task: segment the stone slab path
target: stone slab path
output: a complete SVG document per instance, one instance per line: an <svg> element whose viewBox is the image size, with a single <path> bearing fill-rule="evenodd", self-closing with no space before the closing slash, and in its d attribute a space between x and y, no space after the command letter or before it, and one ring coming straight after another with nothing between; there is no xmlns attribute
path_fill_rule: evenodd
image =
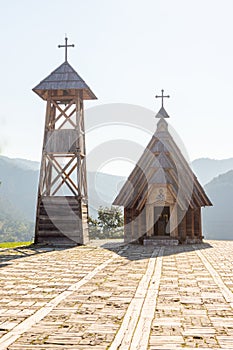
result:
<svg viewBox="0 0 233 350"><path fill-rule="evenodd" d="M55 249L39 247L32 247L12 249L1 249L0 254L0 350L57 349L88 350L86 349L135 350L189 349L193 348L206 349L233 349L233 242L221 241L209 241L199 245L164 247L155 247L135 245L125 245L121 243L96 241L87 246L64 249Z"/></svg>

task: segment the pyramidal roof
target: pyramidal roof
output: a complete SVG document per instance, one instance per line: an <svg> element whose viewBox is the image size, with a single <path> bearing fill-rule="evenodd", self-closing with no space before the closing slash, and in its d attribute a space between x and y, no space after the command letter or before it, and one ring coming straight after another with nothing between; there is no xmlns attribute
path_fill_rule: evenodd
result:
<svg viewBox="0 0 233 350"><path fill-rule="evenodd" d="M97 98L85 82L67 61L66 61L56 69L47 77L42 81L32 90L45 100L46 98L46 92L52 90L81 90L83 93L83 99L95 99Z"/></svg>
<svg viewBox="0 0 233 350"><path fill-rule="evenodd" d="M162 106L158 113L157 112L156 118L169 118L169 116L164 107Z"/></svg>
<svg viewBox="0 0 233 350"><path fill-rule="evenodd" d="M153 136L121 190L112 205L120 205L126 207L132 207L136 206L138 210L146 203L147 197L152 186L156 185L161 186L167 186L177 201L181 208L189 207L194 208L205 206L211 206L212 204L190 167L168 130L168 124L162 116L157 125L157 128Z"/></svg>

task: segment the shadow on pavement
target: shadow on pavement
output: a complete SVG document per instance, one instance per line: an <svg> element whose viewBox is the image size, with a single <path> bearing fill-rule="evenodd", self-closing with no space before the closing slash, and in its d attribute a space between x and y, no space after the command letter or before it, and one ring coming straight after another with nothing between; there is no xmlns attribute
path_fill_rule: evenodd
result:
<svg viewBox="0 0 233 350"><path fill-rule="evenodd" d="M68 247L51 247L32 244L32 245L13 248L2 248L0 251L0 268L5 267L10 264L12 260L20 259L21 258L30 257L35 255L42 254L54 251L68 249Z"/></svg>
<svg viewBox="0 0 233 350"><path fill-rule="evenodd" d="M129 244L119 243L115 243L107 242L100 247L107 249L129 260L135 260L148 259L151 255L154 250L160 251L161 246L143 246L143 245L131 243ZM177 246L162 246L164 248L163 257L167 256L185 253L189 252L193 252L197 250L203 250L212 248L211 244L207 242L202 243L193 245L189 244L185 245L186 244L181 244Z"/></svg>
<svg viewBox="0 0 233 350"><path fill-rule="evenodd" d="M146 259L150 258L154 250L156 250L158 254L161 246L144 246L140 244L131 243L127 244L122 240L95 240L97 241L92 241L86 246L93 249L97 247L105 249L117 254L122 257L128 260L139 260ZM32 244L32 245L23 247L0 249L0 268L11 264L11 261L22 258L34 256L35 255L48 253L54 251L72 249L72 247L69 247L44 246ZM163 256L167 256L179 254L212 248L211 244L205 241L204 243L193 245L163 246L164 248ZM78 246L74 247L77 248Z"/></svg>

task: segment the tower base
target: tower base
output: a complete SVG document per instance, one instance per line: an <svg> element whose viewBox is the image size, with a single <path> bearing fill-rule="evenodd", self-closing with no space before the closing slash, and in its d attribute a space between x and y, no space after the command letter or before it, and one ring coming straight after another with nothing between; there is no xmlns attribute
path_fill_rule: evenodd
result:
<svg viewBox="0 0 233 350"><path fill-rule="evenodd" d="M87 204L82 201L79 197L73 196L45 196L47 197L40 198L38 202L36 225L35 240L35 244L43 244L55 246L72 246L86 244L89 240L87 219L88 217Z"/></svg>

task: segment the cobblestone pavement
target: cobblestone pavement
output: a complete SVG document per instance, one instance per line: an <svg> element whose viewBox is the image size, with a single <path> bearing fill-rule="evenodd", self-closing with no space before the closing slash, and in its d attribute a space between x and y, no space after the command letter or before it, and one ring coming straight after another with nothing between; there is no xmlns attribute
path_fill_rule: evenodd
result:
<svg viewBox="0 0 233 350"><path fill-rule="evenodd" d="M89 349L132 350L188 349L192 348L207 349L233 349L233 242L221 241L209 241L200 245L165 247L155 247L135 245L124 245L121 241L107 242L98 241L86 246L67 249L55 249L39 247L32 247L12 249L1 249L0 254L0 349L19 350L37 349L44 350L51 349L55 350L62 349L85 350Z"/></svg>

